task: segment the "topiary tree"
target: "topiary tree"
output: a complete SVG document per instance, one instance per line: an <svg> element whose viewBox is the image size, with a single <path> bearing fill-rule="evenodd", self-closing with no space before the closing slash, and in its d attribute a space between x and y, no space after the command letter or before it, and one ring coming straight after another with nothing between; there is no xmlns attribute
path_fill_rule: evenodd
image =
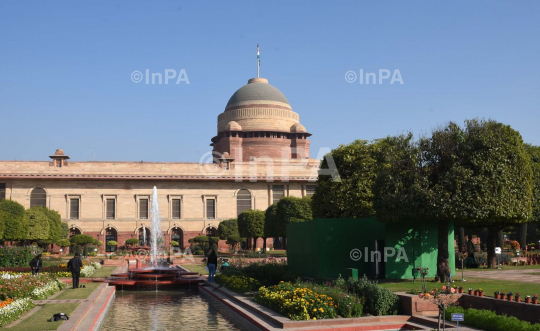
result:
<svg viewBox="0 0 540 331"><path fill-rule="evenodd" d="M139 240L136 238L130 238L125 241L126 246L131 247L132 247L139 244Z"/></svg>
<svg viewBox="0 0 540 331"><path fill-rule="evenodd" d="M265 215L265 211L255 210L249 210L241 213L238 217L238 223L239 233L241 237L254 238L255 243L259 237L262 237L264 241L264 249L266 249L266 237L264 231ZM256 245L254 243L253 247L254 251L256 249Z"/></svg>
<svg viewBox="0 0 540 331"><path fill-rule="evenodd" d="M236 234L232 235L229 235L231 236L227 237L226 243L231 246L231 250L235 250L236 245L246 239L241 238L240 235Z"/></svg>
<svg viewBox="0 0 540 331"><path fill-rule="evenodd" d="M301 198L295 197L284 197L278 201L274 219L274 225L276 233L281 237L286 237L286 224L309 221L313 219L312 206L312 201L310 197L305 197Z"/></svg>
<svg viewBox="0 0 540 331"><path fill-rule="evenodd" d="M111 240L112 241L107 241L107 245L110 246L116 246L119 244L115 241Z"/></svg>
<svg viewBox="0 0 540 331"><path fill-rule="evenodd" d="M30 209L26 211L26 221L28 225L28 232L26 238L28 240L44 240L48 239L49 235L49 219L44 211L44 208L39 207L35 207Z"/></svg>
<svg viewBox="0 0 540 331"><path fill-rule="evenodd" d="M278 224L279 222L276 215L277 211L277 206L278 202L276 202L269 206L265 212L265 219L264 232L267 237L273 237L271 238L280 237L280 234L278 230L279 226Z"/></svg>
<svg viewBox="0 0 540 331"><path fill-rule="evenodd" d="M224 220L219 223L218 230L218 235L221 240L226 240L228 245L230 245L233 250L239 241L238 239L240 238L238 230L238 221L235 217L234 219L230 219ZM231 239L231 237L235 237Z"/></svg>
<svg viewBox="0 0 540 331"><path fill-rule="evenodd" d="M7 200L3 199L5 200L0 200L0 223L2 223L4 229L2 238L6 241L18 241L25 240L27 236L28 232L28 225L26 217L26 213L24 207L16 201Z"/></svg>
<svg viewBox="0 0 540 331"><path fill-rule="evenodd" d="M57 246L58 246L64 249L67 247L71 246L71 244L70 240L66 239L61 239L56 242Z"/></svg>
<svg viewBox="0 0 540 331"><path fill-rule="evenodd" d="M174 247L178 247L179 245L180 244L176 241L171 241L170 244L170 246Z"/></svg>
<svg viewBox="0 0 540 331"><path fill-rule="evenodd" d="M49 237L43 240L39 240L39 244L47 246L53 244L62 238L62 226L61 217L59 213L53 210L51 210L45 207L34 207L30 209L38 208L44 213L48 220L49 224Z"/></svg>
<svg viewBox="0 0 540 331"><path fill-rule="evenodd" d="M61 239L68 239L69 237L69 227L67 223L63 222L61 224Z"/></svg>
<svg viewBox="0 0 540 331"><path fill-rule="evenodd" d="M87 256L87 246L88 244L92 244L96 241L92 236L84 234L80 234L73 236L70 240L70 242L74 245L78 246L82 246L83 250L83 255Z"/></svg>

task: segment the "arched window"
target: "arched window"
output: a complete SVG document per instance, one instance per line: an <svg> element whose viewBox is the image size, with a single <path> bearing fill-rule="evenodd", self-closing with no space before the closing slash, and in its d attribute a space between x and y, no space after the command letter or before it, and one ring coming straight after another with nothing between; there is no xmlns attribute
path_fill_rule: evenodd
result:
<svg viewBox="0 0 540 331"><path fill-rule="evenodd" d="M110 241L117 241L117 233L116 229L112 228L110 228L106 230L106 238L105 236L106 243L105 241L106 247L106 252L115 252L117 247L115 246L110 246L106 244Z"/></svg>
<svg viewBox="0 0 540 331"><path fill-rule="evenodd" d="M179 243L179 247L182 249L184 248L183 245L183 232L181 228L173 228L171 232L171 241L175 241Z"/></svg>
<svg viewBox="0 0 540 331"><path fill-rule="evenodd" d="M150 239L151 241L150 235L150 231L149 229L145 227L140 227L138 233L139 231L139 246L145 246L150 247Z"/></svg>
<svg viewBox="0 0 540 331"><path fill-rule="evenodd" d="M46 193L44 189L40 188L36 188L32 190L30 197L30 207L46 207Z"/></svg>
<svg viewBox="0 0 540 331"><path fill-rule="evenodd" d="M73 236L81 234L81 233L80 229L73 227L69 229L69 238L72 238ZM70 244L69 251L70 253L74 253L77 252L75 246L71 245ZM80 254L80 251L79 252Z"/></svg>
<svg viewBox="0 0 540 331"><path fill-rule="evenodd" d="M237 215L239 215L243 212L252 209L251 200L251 194L249 190L245 189L242 189L238 191L237 196Z"/></svg>

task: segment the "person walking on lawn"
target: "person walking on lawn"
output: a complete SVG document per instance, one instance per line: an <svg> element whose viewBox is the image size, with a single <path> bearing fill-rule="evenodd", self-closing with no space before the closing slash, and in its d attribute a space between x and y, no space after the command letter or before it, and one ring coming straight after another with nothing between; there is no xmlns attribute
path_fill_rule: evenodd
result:
<svg viewBox="0 0 540 331"><path fill-rule="evenodd" d="M74 257L68 261L67 268L71 271L72 275L73 290L74 289L79 288L79 285L80 271L83 265L82 261L80 258L78 253L76 253Z"/></svg>

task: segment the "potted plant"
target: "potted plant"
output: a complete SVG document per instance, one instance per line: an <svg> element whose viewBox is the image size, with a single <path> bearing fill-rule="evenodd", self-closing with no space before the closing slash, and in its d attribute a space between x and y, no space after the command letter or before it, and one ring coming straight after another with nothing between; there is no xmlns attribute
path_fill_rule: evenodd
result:
<svg viewBox="0 0 540 331"><path fill-rule="evenodd" d="M514 262L514 266L518 266L518 262L516 262L518 261Z"/></svg>
<svg viewBox="0 0 540 331"><path fill-rule="evenodd" d="M520 293L518 292L516 292L515 296L515 300L516 302L520 302Z"/></svg>
<svg viewBox="0 0 540 331"><path fill-rule="evenodd" d="M459 286L458 293L463 294L464 292L463 287L461 286Z"/></svg>
<svg viewBox="0 0 540 331"><path fill-rule="evenodd" d="M503 290L500 294L500 299L503 300L504 300L506 295L505 296L505 291Z"/></svg>
<svg viewBox="0 0 540 331"><path fill-rule="evenodd" d="M479 288L478 293L479 291L479 296L481 297L485 296L484 295L483 289Z"/></svg>
<svg viewBox="0 0 540 331"><path fill-rule="evenodd" d="M474 292L475 297L476 296L479 296L479 291L477 288Z"/></svg>
<svg viewBox="0 0 540 331"><path fill-rule="evenodd" d="M511 292L509 292L507 296L507 300L510 301L514 300L513 299L513 293Z"/></svg>
<svg viewBox="0 0 540 331"><path fill-rule="evenodd" d="M535 304L539 303L538 302L538 295L536 294L534 295L533 295L532 299L532 303Z"/></svg>
<svg viewBox="0 0 540 331"><path fill-rule="evenodd" d="M473 289L471 288L468 289L468 294L471 295L473 295Z"/></svg>
<svg viewBox="0 0 540 331"><path fill-rule="evenodd" d="M531 296L529 295L528 294L525 298L525 303L531 303Z"/></svg>
<svg viewBox="0 0 540 331"><path fill-rule="evenodd" d="M495 291L494 294L495 299L500 299L500 291Z"/></svg>

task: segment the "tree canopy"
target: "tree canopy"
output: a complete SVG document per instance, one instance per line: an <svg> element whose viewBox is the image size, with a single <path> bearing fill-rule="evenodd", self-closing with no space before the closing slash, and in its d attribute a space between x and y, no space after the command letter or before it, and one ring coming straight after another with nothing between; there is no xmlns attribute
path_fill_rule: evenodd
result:
<svg viewBox="0 0 540 331"><path fill-rule="evenodd" d="M84 246L88 244L92 244L96 241L95 240L92 236L84 234L77 234L70 238L70 242L74 245L79 245Z"/></svg>
<svg viewBox="0 0 540 331"><path fill-rule="evenodd" d="M352 218L373 217L375 213L373 206L373 199L372 186L376 178L376 154L379 148L379 143L375 141L357 140L348 145L341 145L336 149L332 150L331 154L334 161L341 180L340 182L336 181L330 176L319 176L315 193L312 198L313 200L313 214L315 217L328 218ZM326 156L321 163L321 169L328 168Z"/></svg>
<svg viewBox="0 0 540 331"><path fill-rule="evenodd" d="M301 198L295 197L284 197L278 201L275 210L275 216L272 216L272 222L268 228L274 236L282 237L286 237L286 225L290 223L309 221L313 219L312 204L311 197L305 197Z"/></svg>
<svg viewBox="0 0 540 331"><path fill-rule="evenodd" d="M64 247L69 247L71 244L70 240L66 239L61 239L56 243L59 247L66 248Z"/></svg>
<svg viewBox="0 0 540 331"><path fill-rule="evenodd" d="M533 174L533 182L532 211L532 222L536 223L540 222L540 146L526 145L526 149L531 159L531 166Z"/></svg>
<svg viewBox="0 0 540 331"><path fill-rule="evenodd" d="M127 239L125 242L126 245L129 246L137 245L139 243L139 239L135 238L129 238L131 239Z"/></svg>
<svg viewBox="0 0 540 331"><path fill-rule="evenodd" d="M241 213L238 217L238 226L240 237L253 238L266 237L264 233L265 213L264 211L256 210L249 210Z"/></svg>
<svg viewBox="0 0 540 331"><path fill-rule="evenodd" d="M227 219L220 222L217 229L219 238L222 240L226 240L232 235L237 235L239 234L238 229L238 222L236 218L231 218L233 219Z"/></svg>
<svg viewBox="0 0 540 331"><path fill-rule="evenodd" d="M44 211L44 208L39 207L35 207L30 209L26 211L26 221L28 225L28 231L27 235L25 239L30 240L47 240L49 236L49 219Z"/></svg>
<svg viewBox="0 0 540 331"><path fill-rule="evenodd" d="M267 208L265 212L265 217L264 232L267 237L280 237L280 234L278 230L279 226L279 222L277 218L277 206L278 202L275 202Z"/></svg>
<svg viewBox="0 0 540 331"><path fill-rule="evenodd" d="M28 232L28 225L26 217L26 213L24 207L19 203L15 201L9 200L0 200L0 223L4 224L3 240L10 241L18 241L25 240L27 236Z"/></svg>

